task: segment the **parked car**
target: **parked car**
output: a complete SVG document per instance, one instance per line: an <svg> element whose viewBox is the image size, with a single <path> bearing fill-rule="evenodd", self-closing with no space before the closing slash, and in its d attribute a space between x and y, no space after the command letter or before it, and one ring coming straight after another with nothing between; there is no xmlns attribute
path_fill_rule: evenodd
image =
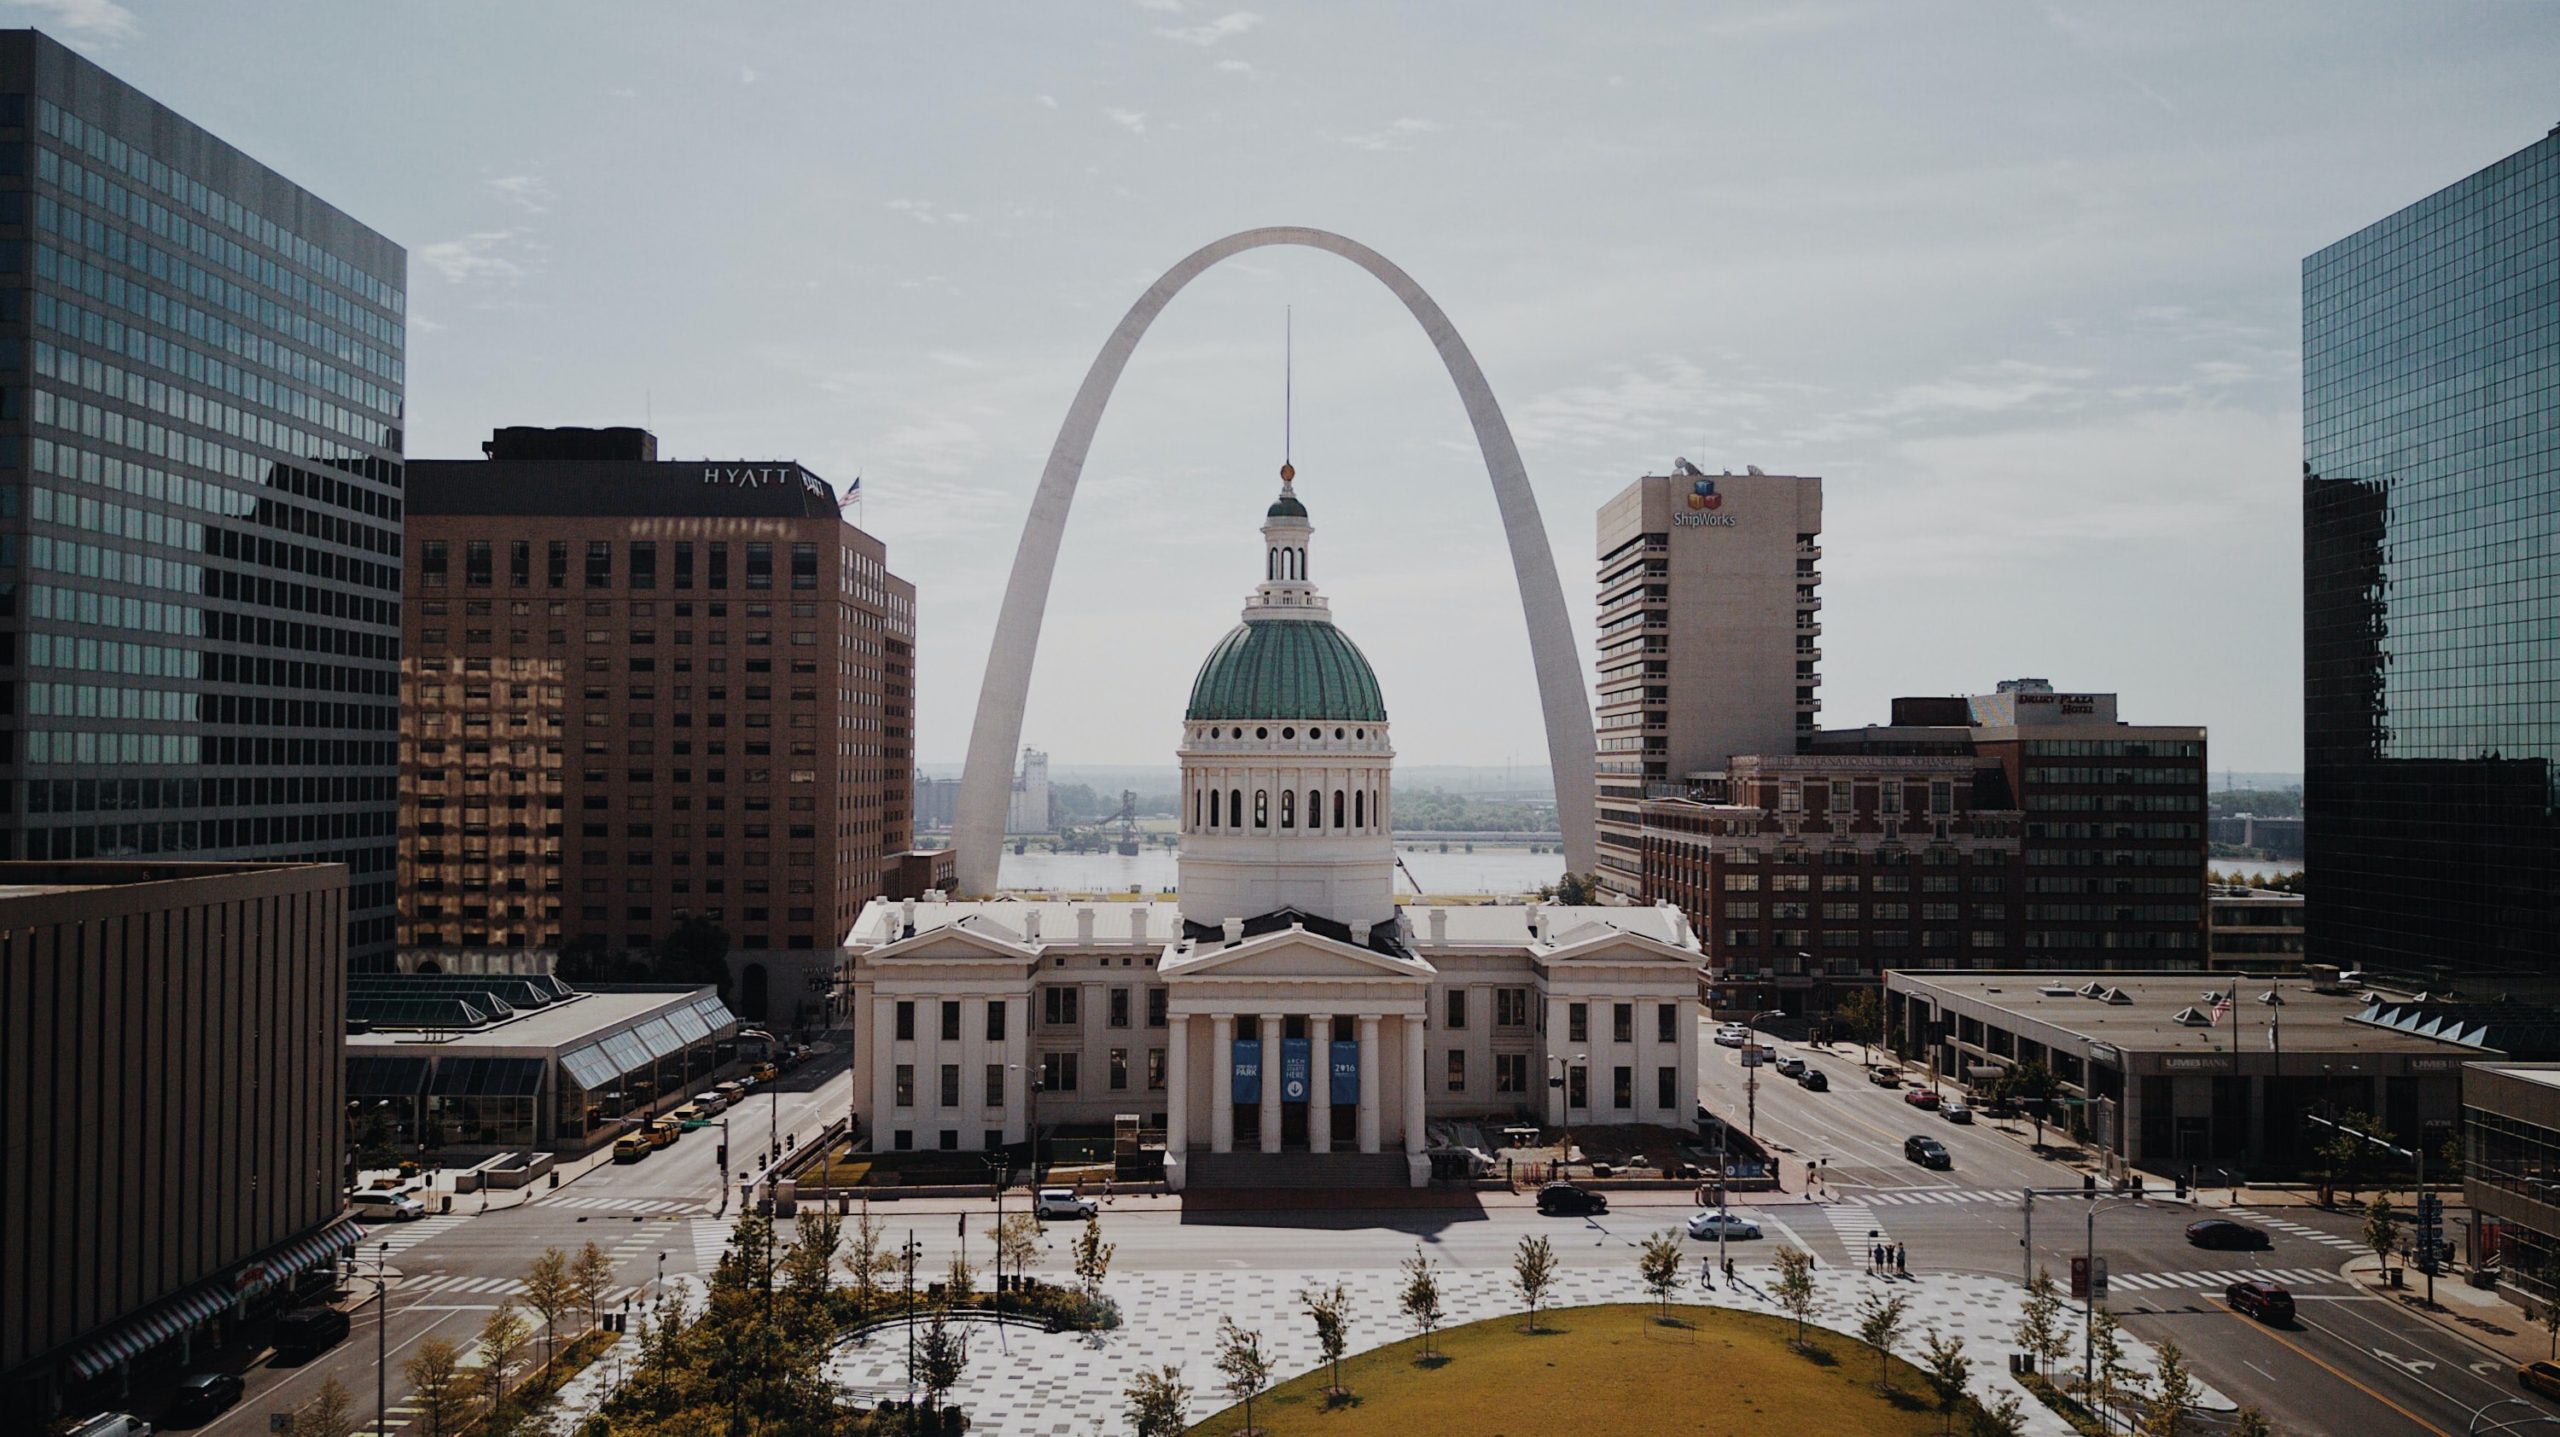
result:
<svg viewBox="0 0 2560 1437"><path fill-rule="evenodd" d="M2270 1325L2281 1325L2291 1321L2296 1307L2291 1294L2279 1284L2262 1280L2236 1282L2226 1288L2226 1300L2234 1312L2250 1316Z"/></svg>
<svg viewBox="0 0 2560 1437"><path fill-rule="evenodd" d="M2271 1238L2260 1229L2227 1219L2215 1218L2193 1222L2185 1228L2185 1236L2192 1246L2210 1249L2245 1250L2271 1247Z"/></svg>
<svg viewBox="0 0 2560 1437"><path fill-rule="evenodd" d="M724 1108L735 1104L746 1094L747 1085L735 1080L731 1080L715 1085L711 1094L719 1099Z"/></svg>
<svg viewBox="0 0 2560 1437"><path fill-rule="evenodd" d="M1809 1092L1826 1092L1829 1086L1826 1074L1807 1065L1797 1079L1800 1087Z"/></svg>
<svg viewBox="0 0 2560 1437"><path fill-rule="evenodd" d="M1691 1238L1712 1240L1721 1234L1728 1239L1759 1239L1763 1234L1757 1221L1719 1209L1709 1209L1696 1214L1687 1222L1687 1232Z"/></svg>
<svg viewBox="0 0 2560 1437"><path fill-rule="evenodd" d="M208 1421L238 1402L244 1394L244 1381L239 1375L225 1372L209 1372L190 1375L180 1382L164 1413L164 1421L194 1425Z"/></svg>
<svg viewBox="0 0 2560 1437"><path fill-rule="evenodd" d="M1961 1124L1970 1124L1973 1120L1973 1110L1959 1097L1949 1097L1942 1100L1939 1106L1940 1116L1950 1123Z"/></svg>
<svg viewBox="0 0 2560 1437"><path fill-rule="evenodd" d="M643 1160L655 1149L646 1136L639 1134L627 1134L614 1142L612 1161L618 1164L632 1163Z"/></svg>
<svg viewBox="0 0 2560 1437"><path fill-rule="evenodd" d="M349 1195L348 1203L351 1211L362 1221L406 1221L425 1217L426 1209L418 1199L405 1193L377 1190L361 1190Z"/></svg>
<svg viewBox="0 0 2560 1437"><path fill-rule="evenodd" d="M727 1109L729 1102L727 1095L715 1088L701 1093L694 1099L694 1103L701 1111L705 1117L716 1117Z"/></svg>
<svg viewBox="0 0 2560 1437"><path fill-rule="evenodd" d="M2538 1360L2518 1366L2517 1377L2522 1387L2548 1397L2560 1398L2560 1362Z"/></svg>
<svg viewBox="0 0 2560 1437"><path fill-rule="evenodd" d="M1868 1081L1874 1085L1882 1087L1901 1087L1903 1079L1899 1068L1891 1064L1872 1064L1867 1070Z"/></svg>
<svg viewBox="0 0 2560 1437"><path fill-rule="evenodd" d="M1743 1023L1727 1022L1719 1026L1714 1035L1714 1042L1721 1046L1742 1047L1751 1041L1751 1030Z"/></svg>
<svg viewBox="0 0 2560 1437"><path fill-rule="evenodd" d="M657 1119L650 1123L645 1131L645 1137L653 1148L664 1148L674 1145L681 1136L683 1129L682 1124L670 1116Z"/></svg>
<svg viewBox="0 0 2560 1437"><path fill-rule="evenodd" d="M1946 1170L1952 1168L1952 1158L1947 1148L1935 1138L1923 1135L1914 1135L1906 1139L1904 1154L1907 1160L1935 1170Z"/></svg>
<svg viewBox="0 0 2560 1437"><path fill-rule="evenodd" d="M1541 1214L1561 1216L1586 1216L1604 1214L1608 1211L1608 1201L1604 1194L1563 1182L1545 1184L1537 1195L1537 1209Z"/></svg>
<svg viewBox="0 0 2560 1437"><path fill-rule="evenodd" d="M1939 1095L1935 1090L1925 1087L1914 1087L1905 1091L1902 1098L1909 1105L1926 1110L1933 1110L1939 1107L1941 1100Z"/></svg>
<svg viewBox="0 0 2560 1437"><path fill-rule="evenodd" d="M1093 1200L1077 1196L1072 1189L1054 1187L1040 1189L1035 1199L1033 1211L1038 1220L1082 1220L1094 1216L1098 1209Z"/></svg>
<svg viewBox="0 0 2560 1437"><path fill-rule="evenodd" d="M752 1071L752 1075L757 1082L768 1084L778 1081L779 1071L775 1064L768 1062L757 1065Z"/></svg>
<svg viewBox="0 0 2560 1437"><path fill-rule="evenodd" d="M345 1338L350 1330L350 1321L344 1312L325 1306L310 1306L288 1312L275 1323L273 1343L277 1356L289 1360L301 1360L324 1350Z"/></svg>
<svg viewBox="0 0 2560 1437"><path fill-rule="evenodd" d="M95 1415L70 1428L67 1437L152 1437L154 1430L150 1424L131 1414L120 1412L109 1412Z"/></svg>
<svg viewBox="0 0 2560 1437"><path fill-rule="evenodd" d="M1775 1062L1774 1066L1779 1075L1790 1078L1798 1078L1810 1067L1801 1056L1790 1054L1778 1058Z"/></svg>

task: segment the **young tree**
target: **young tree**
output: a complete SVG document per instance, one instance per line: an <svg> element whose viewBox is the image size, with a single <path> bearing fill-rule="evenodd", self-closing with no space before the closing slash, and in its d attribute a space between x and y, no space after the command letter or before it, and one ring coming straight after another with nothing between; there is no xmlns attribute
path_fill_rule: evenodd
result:
<svg viewBox="0 0 2560 1437"><path fill-rule="evenodd" d="M1028 1273L1041 1257L1042 1238L1041 1227L1037 1219L1027 1212L1009 1214L996 1226L994 1241L1001 1268L1018 1278Z"/></svg>
<svg viewBox="0 0 2560 1437"><path fill-rule="evenodd" d="M968 1261L965 1249L955 1249L945 1278L946 1302L952 1305L967 1305L975 1294L975 1269Z"/></svg>
<svg viewBox="0 0 2560 1437"><path fill-rule="evenodd" d="M1968 1424L1968 1437L2022 1437L2026 1429L2026 1416L2020 1399L2013 1393L2005 1393L1994 1402L1976 1405Z"/></svg>
<svg viewBox="0 0 2560 1437"><path fill-rule="evenodd" d="M2138 1375L2129 1365L2119 1326L2105 1308L2094 1308L2091 1315L2089 1337L2095 1377L2099 1386L2099 1411L2102 1422L2111 1422L2114 1396L2119 1389L2134 1390Z"/></svg>
<svg viewBox="0 0 2560 1437"><path fill-rule="evenodd" d="M2539 1319L2552 1339L2552 1360L2560 1360L2560 1302L2547 1302L2539 1315Z"/></svg>
<svg viewBox="0 0 2560 1437"><path fill-rule="evenodd" d="M585 1309L591 1328L599 1320L601 1303L612 1286L615 1271L611 1257L595 1242L590 1239L572 1261L571 1274L578 1300Z"/></svg>
<svg viewBox="0 0 2560 1437"><path fill-rule="evenodd" d="M1638 1252L1639 1271L1644 1287L1656 1297L1660 1318L1669 1320L1672 1294L1681 1283L1685 1261L1680 1232L1668 1229L1649 1237Z"/></svg>
<svg viewBox="0 0 2560 1437"><path fill-rule="evenodd" d="M1314 1325L1320 1350L1328 1371L1327 1397L1337 1398L1349 1395L1341 1382L1340 1363L1346 1349L1350 1316L1350 1302L1345 1286L1338 1282L1329 1289L1302 1290L1298 1298Z"/></svg>
<svg viewBox="0 0 2560 1437"><path fill-rule="evenodd" d="M866 1315L878 1304L885 1281L893 1266L893 1259L886 1246L884 1225L872 1215L866 1198L841 1262L850 1277L860 1311Z"/></svg>
<svg viewBox="0 0 2560 1437"><path fill-rule="evenodd" d="M2049 1379L2053 1362L2063 1353L2068 1341L2062 1323L2062 1301L2049 1271L2040 1267L2029 1284L2014 1333L2019 1346L2037 1358L2042 1371Z"/></svg>
<svg viewBox="0 0 2560 1437"><path fill-rule="evenodd" d="M1522 1237L1515 1255L1513 1280L1528 1308L1528 1330L1533 1334L1538 1331L1538 1309L1543 1299L1552 1288L1557 1265L1551 1244L1542 1236Z"/></svg>
<svg viewBox="0 0 2560 1437"><path fill-rule="evenodd" d="M1418 1245L1415 1255L1403 1264L1405 1283L1400 1295L1400 1306L1421 1341L1422 1353L1425 1358L1432 1356L1432 1336L1442 1319L1441 1294L1432 1262Z"/></svg>
<svg viewBox="0 0 2560 1437"><path fill-rule="evenodd" d="M1871 1048L1884 1036L1886 1014L1882 997L1875 988L1860 987L1848 994L1834 1010L1833 1017L1842 1033L1860 1044L1862 1063L1872 1058Z"/></svg>
<svg viewBox="0 0 2560 1437"><path fill-rule="evenodd" d="M578 1298L567 1254L557 1247L548 1248L528 1265L523 1278L525 1303L541 1318L544 1325L545 1360L546 1366L556 1355L556 1330L558 1318L576 1309Z"/></svg>
<svg viewBox="0 0 2560 1437"><path fill-rule="evenodd" d="M1140 1369L1125 1392L1129 1405L1127 1414L1133 1437L1181 1437L1188 1425L1187 1412L1190 1391L1181 1378L1179 1367L1169 1364L1154 1370Z"/></svg>
<svg viewBox="0 0 2560 1437"><path fill-rule="evenodd" d="M832 1287L832 1274L842 1239L843 1224L834 1214L818 1211L804 1211L797 1219L793 1241L785 1248L780 1264L784 1287L803 1300L822 1303Z"/></svg>
<svg viewBox="0 0 2560 1437"><path fill-rule="evenodd" d="M2034 1147L2041 1149L2050 1104L2060 1091L2060 1082L2050 1069L2039 1061L2029 1061L2011 1068L2000 1081L2004 1094L2029 1112L2034 1124Z"/></svg>
<svg viewBox="0 0 2560 1437"><path fill-rule="evenodd" d="M947 1322L948 1305L938 1304L933 1308L926 1327L915 1343L915 1382L925 1392L926 1407L939 1411L945 1397L959 1382L965 1370L967 1355L966 1337Z"/></svg>
<svg viewBox="0 0 2560 1437"><path fill-rule="evenodd" d="M503 1298L484 1322L479 1335L479 1342L486 1360L486 1405L494 1425L503 1412L507 1393L507 1371L529 1340L529 1327L518 1311L513 1298Z"/></svg>
<svg viewBox="0 0 2560 1437"><path fill-rule="evenodd" d="M352 1398L347 1389L333 1374L325 1380L318 1394L289 1419L290 1437L347 1437L354 1425Z"/></svg>
<svg viewBox="0 0 2560 1437"><path fill-rule="evenodd" d="M361 1171L397 1168L401 1161L401 1155L396 1142L396 1129L389 1115L379 1108L367 1113L356 1135L357 1165Z"/></svg>
<svg viewBox="0 0 2560 1437"><path fill-rule="evenodd" d="M2185 1364L2182 1352L2173 1341L2164 1338L2159 1342L2156 1372L2144 1409L2139 1430L2143 1437L2179 1437L2186 1431L2189 1411L2201 1395Z"/></svg>
<svg viewBox="0 0 2560 1437"><path fill-rule="evenodd" d="M1088 1218L1073 1247L1073 1264L1079 1285L1089 1303L1100 1303L1103 1288L1117 1246L1103 1241L1098 1214Z"/></svg>
<svg viewBox="0 0 2560 1437"><path fill-rule="evenodd" d="M1888 1299L1880 1291L1868 1294L1860 1309L1859 1338L1876 1351L1879 1364L1879 1386L1889 1392L1893 1390L1890 1375L1890 1358L1903 1333L1908 1304L1906 1296L1895 1295Z"/></svg>
<svg viewBox="0 0 2560 1437"><path fill-rule="evenodd" d="M2388 1282L2389 1258L2398 1243L2399 1224L2387 1196L2378 1192L2365 1209L2361 1238L2364 1245L2374 1252Z"/></svg>
<svg viewBox="0 0 2560 1437"><path fill-rule="evenodd" d="M421 1341L412 1356L402 1363L401 1374L412 1390L411 1402L419 1408L428 1428L428 1437L442 1437L466 1417L471 1399L461 1380L458 1349L449 1341L430 1337Z"/></svg>
<svg viewBox="0 0 2560 1437"><path fill-rule="evenodd" d="M2229 1437L2273 1437L2272 1429L2266 1417L2256 1407L2242 1407L2235 1415L2233 1423L2229 1431Z"/></svg>
<svg viewBox="0 0 2560 1437"><path fill-rule="evenodd" d="M1970 1363L1965 1354L1965 1344L1962 1338L1944 1338L1933 1325L1927 1330L1923 1350L1925 1364L1923 1371L1942 1416L1942 1433L1952 1433L1954 1414L1964 1403L1971 1377Z"/></svg>
<svg viewBox="0 0 2560 1437"><path fill-rule="evenodd" d="M1805 1347L1804 1327L1816 1305L1817 1296L1813 1275L1814 1267L1812 1255L1800 1248L1789 1246L1779 1250L1775 1258L1776 1274L1770 1290L1778 1305L1795 1320L1794 1345L1800 1349Z"/></svg>
<svg viewBox="0 0 2560 1437"><path fill-rule="evenodd" d="M1217 1364L1229 1397L1244 1406L1245 1423L1241 1437L1255 1437L1257 1430L1253 1423L1253 1402L1270 1382L1271 1360L1263 1348L1259 1331L1240 1328L1231 1318L1221 1318Z"/></svg>

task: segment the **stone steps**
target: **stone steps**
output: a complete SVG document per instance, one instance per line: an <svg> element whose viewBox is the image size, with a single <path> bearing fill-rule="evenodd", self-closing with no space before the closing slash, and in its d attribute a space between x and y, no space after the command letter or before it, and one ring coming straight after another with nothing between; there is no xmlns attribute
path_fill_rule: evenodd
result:
<svg viewBox="0 0 2560 1437"><path fill-rule="evenodd" d="M1400 1188L1407 1186L1408 1165L1403 1152L1373 1154L1285 1152L1276 1155L1257 1152L1220 1154L1196 1151L1187 1155L1187 1190L1216 1189L1299 1189Z"/></svg>

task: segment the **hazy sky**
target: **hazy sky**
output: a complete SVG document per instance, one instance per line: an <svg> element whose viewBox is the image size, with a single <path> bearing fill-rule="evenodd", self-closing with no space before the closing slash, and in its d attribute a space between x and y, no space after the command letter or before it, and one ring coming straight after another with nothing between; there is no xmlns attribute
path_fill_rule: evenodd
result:
<svg viewBox="0 0 2560 1437"><path fill-rule="evenodd" d="M1518 435L1589 660L1595 505L1671 459L1826 476L1824 721L1879 722L1892 694L1972 691L2021 673L2121 693L2131 720L2210 724L2216 768L2299 767L2298 298L2302 255L2539 137L2560 115L2560 8L2539 4L1473 4L1244 7L1196 0L1037 5L171 3L54 0L0 6L0 18L43 28L411 248L410 454L468 457L493 425L649 423L668 456L797 458L838 482L864 475L866 523L921 592L920 759L962 755L999 593L1046 450L1095 348L1153 276L1202 242L1258 224L1322 225L1376 246L1435 294L1482 362ZM1534 762L1544 751L1520 612L1487 484L1454 393L1420 333L1380 286L1330 255L1260 250L1197 281L1141 346L1092 452L1051 601L1025 738L1066 763L1169 763L1190 675L1260 573L1255 526L1279 464L1282 307L1296 307L1299 486L1317 522L1313 573L1382 676L1401 754L1412 763Z"/></svg>

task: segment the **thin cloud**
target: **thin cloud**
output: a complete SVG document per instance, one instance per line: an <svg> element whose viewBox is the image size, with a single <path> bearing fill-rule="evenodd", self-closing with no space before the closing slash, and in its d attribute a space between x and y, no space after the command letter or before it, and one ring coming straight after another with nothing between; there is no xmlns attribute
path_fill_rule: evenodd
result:
<svg viewBox="0 0 2560 1437"><path fill-rule="evenodd" d="M1146 132L1146 113L1117 108L1106 107L1102 113L1112 121L1133 133L1142 135Z"/></svg>
<svg viewBox="0 0 2560 1437"><path fill-rule="evenodd" d="M523 174L490 178L483 185L503 200L533 214L548 211L553 197L546 182L539 176Z"/></svg>
<svg viewBox="0 0 2560 1437"><path fill-rule="evenodd" d="M444 280L457 284L510 283L523 277L526 268L506 251L515 247L521 235L515 230L474 232L454 239L422 245L415 252L417 259Z"/></svg>
<svg viewBox="0 0 2560 1437"><path fill-rule="evenodd" d="M1220 72L1252 76L1258 72L1250 62L1238 59L1227 59L1216 62L1213 68Z"/></svg>
<svg viewBox="0 0 2560 1437"><path fill-rule="evenodd" d="M1053 95L1042 93L1034 96L1035 101L1046 109L1055 110L1059 108L1058 102Z"/></svg>
<svg viewBox="0 0 2560 1437"><path fill-rule="evenodd" d="M1263 17L1255 12L1239 10L1228 13L1213 20L1194 26L1157 29L1157 33L1167 38L1202 47L1208 47L1251 30L1262 22Z"/></svg>
<svg viewBox="0 0 2560 1437"><path fill-rule="evenodd" d="M1445 124L1428 118L1408 116L1398 118L1382 130L1366 134L1342 136L1343 142L1357 148L1373 151L1383 151L1405 147L1418 137L1443 131L1448 128Z"/></svg>
<svg viewBox="0 0 2560 1437"><path fill-rule="evenodd" d="M37 11L52 22L48 27L73 44L111 45L134 38L141 32L137 17L115 0L11 0L14 8Z"/></svg>
<svg viewBox="0 0 2560 1437"><path fill-rule="evenodd" d="M1938 380L1902 387L1868 412L1883 419L1953 414L1977 415L1998 413L2042 404L2048 400L2079 395L2079 383L2093 376L2087 369L2041 365L2016 359L1969 367Z"/></svg>

